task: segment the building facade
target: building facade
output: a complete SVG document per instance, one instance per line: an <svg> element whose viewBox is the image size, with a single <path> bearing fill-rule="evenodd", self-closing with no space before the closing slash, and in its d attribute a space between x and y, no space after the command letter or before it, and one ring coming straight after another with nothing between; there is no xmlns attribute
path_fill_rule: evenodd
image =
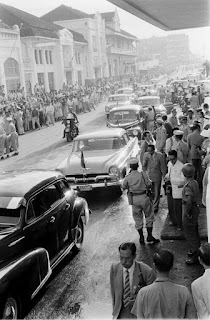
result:
<svg viewBox="0 0 210 320"><path fill-rule="evenodd" d="M109 77L119 77L123 76L132 75L136 73L136 68L137 46L137 38L125 31L120 28L120 21L119 16L117 10L114 12L102 13L102 17L105 19L106 31L107 51L107 55L109 70Z"/></svg>
<svg viewBox="0 0 210 320"><path fill-rule="evenodd" d="M17 25L12 28L0 21L0 85L1 95L2 93L6 94L10 91L23 89L21 88L24 87L25 81L23 68L23 64L21 48L20 35L20 31Z"/></svg>
<svg viewBox="0 0 210 320"><path fill-rule="evenodd" d="M84 59L85 65L85 80L95 80L108 77L108 65L106 51L106 44L105 23L101 16L101 14L97 13L93 15L90 15L63 5L46 14L42 18L49 22L52 22L64 28L70 29L83 35L88 44Z"/></svg>

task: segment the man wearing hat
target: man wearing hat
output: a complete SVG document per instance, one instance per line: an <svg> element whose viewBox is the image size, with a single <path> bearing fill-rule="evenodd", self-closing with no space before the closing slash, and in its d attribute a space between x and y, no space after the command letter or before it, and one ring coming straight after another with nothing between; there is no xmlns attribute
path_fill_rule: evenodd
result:
<svg viewBox="0 0 210 320"><path fill-rule="evenodd" d="M161 152L162 154L165 150L165 146L167 137L166 129L165 129L163 120L160 118L159 118L156 120L157 128L154 132L155 137L156 141L156 147L157 151Z"/></svg>
<svg viewBox="0 0 210 320"><path fill-rule="evenodd" d="M195 119L194 112L192 108L191 107L188 111L187 121L188 125L193 125L193 123Z"/></svg>
<svg viewBox="0 0 210 320"><path fill-rule="evenodd" d="M181 119L179 128L182 132L183 130L183 141L186 142L187 142L187 138L190 133L192 133L192 132L188 123L187 122L187 116L182 116L182 119Z"/></svg>
<svg viewBox="0 0 210 320"><path fill-rule="evenodd" d="M177 152L177 159L184 164L185 163L189 160L188 159L189 151L187 143L182 140L184 132L180 130L174 130L173 134L174 134L175 139L177 143L176 149L175 149Z"/></svg>
<svg viewBox="0 0 210 320"><path fill-rule="evenodd" d="M146 172L141 171L140 173L138 170L139 162L137 158L132 158L129 160L129 164L131 171L123 180L122 188L128 190L130 204L132 204L132 208L133 218L135 222L135 226L140 236L140 244L144 244L143 225L143 214L145 215L147 231L148 235L146 241L156 243L160 241L153 237L152 234L154 215L153 206L152 202L147 194L147 190L151 184L151 182Z"/></svg>

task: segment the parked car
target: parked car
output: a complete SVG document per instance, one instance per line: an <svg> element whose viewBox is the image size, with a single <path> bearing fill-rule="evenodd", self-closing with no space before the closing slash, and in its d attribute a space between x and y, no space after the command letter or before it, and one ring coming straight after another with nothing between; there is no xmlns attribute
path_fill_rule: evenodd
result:
<svg viewBox="0 0 210 320"><path fill-rule="evenodd" d="M124 94L113 94L115 95L110 95L108 98L108 100L105 106L105 113L108 114L109 114L110 110L115 107L118 106L125 105L129 105L131 102L129 96L130 95Z"/></svg>
<svg viewBox="0 0 210 320"><path fill-rule="evenodd" d="M129 136L136 136L140 142L142 136L142 132L144 129L144 115L145 115L143 107L138 105L128 105L130 106L126 106L116 107L111 110L108 116L107 122L107 126L110 128L117 128L119 127L125 129Z"/></svg>
<svg viewBox="0 0 210 320"><path fill-rule="evenodd" d="M73 249L80 250L83 241L84 233L84 225L89 221L89 212L88 205L85 199L78 197L74 190L70 188L65 178L61 173L54 171L30 171L32 172L10 173L5 173L0 176L0 252L1 256L0 263L0 316L4 319L17 319L21 318L23 314L24 306L30 300L34 298L49 278L53 270L64 257Z"/></svg>
<svg viewBox="0 0 210 320"><path fill-rule="evenodd" d="M148 84L143 85L137 84L136 89L136 94L139 96L144 96L145 94L153 96L155 96L159 93L158 92L154 87L153 85L146 85Z"/></svg>
<svg viewBox="0 0 210 320"><path fill-rule="evenodd" d="M128 168L127 160L132 156L136 156L139 151L138 140L136 137L130 139L124 129L118 128L114 129L105 129L83 134L76 137L73 143L72 153L56 168L61 171L65 175L67 180L73 188L79 191L89 191L105 187L112 188L114 193L121 194L121 181L126 175Z"/></svg>
<svg viewBox="0 0 210 320"><path fill-rule="evenodd" d="M164 105L160 103L160 99L159 96L143 96L136 99L136 103L144 108L145 112L147 111L149 106L154 106L156 114L167 114L167 111Z"/></svg>

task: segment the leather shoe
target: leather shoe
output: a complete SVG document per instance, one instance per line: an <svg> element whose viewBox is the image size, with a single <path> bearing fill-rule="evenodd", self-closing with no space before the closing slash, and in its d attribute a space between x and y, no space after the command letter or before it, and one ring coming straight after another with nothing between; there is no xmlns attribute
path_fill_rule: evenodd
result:
<svg viewBox="0 0 210 320"><path fill-rule="evenodd" d="M153 236L151 237L147 237L147 242L159 243L160 241L160 240L153 237Z"/></svg>

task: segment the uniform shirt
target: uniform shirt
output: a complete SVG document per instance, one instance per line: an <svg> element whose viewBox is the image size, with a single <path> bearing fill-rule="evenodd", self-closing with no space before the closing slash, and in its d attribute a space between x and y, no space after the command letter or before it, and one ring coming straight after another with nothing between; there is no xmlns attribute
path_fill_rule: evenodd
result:
<svg viewBox="0 0 210 320"><path fill-rule="evenodd" d="M141 289L138 294L132 310L131 312L136 315L138 319L161 319L166 318L181 319L185 318L194 319L196 318L196 312L193 304L193 300L191 295L189 291L185 286L179 285L174 282L168 278L157 278L153 283Z"/></svg>
<svg viewBox="0 0 210 320"><path fill-rule="evenodd" d="M189 153L190 159L201 159L201 155L196 148L201 146L203 141L203 137L201 136L199 132L195 131L189 135L187 139L187 143L189 148Z"/></svg>
<svg viewBox="0 0 210 320"><path fill-rule="evenodd" d="M162 180L162 176L165 176L166 172L166 165L163 156L160 152L154 152L154 154L152 155L148 152L147 152L144 154L142 167L143 171L147 172L147 173L149 177L153 182L157 182L161 180Z"/></svg>
<svg viewBox="0 0 210 320"><path fill-rule="evenodd" d="M135 266L135 259L132 265L129 269L127 269L123 267L123 285L125 288L125 282L127 270L129 273L129 280L130 286L132 289L133 278L133 274Z"/></svg>
<svg viewBox="0 0 210 320"><path fill-rule="evenodd" d="M210 319L210 269L206 269L203 275L194 281L191 285L193 298L194 300L195 306L197 310L198 319Z"/></svg>
<svg viewBox="0 0 210 320"><path fill-rule="evenodd" d="M124 188L122 189L129 189L129 191L134 193L137 192L139 193L142 192L146 191L147 187L146 187L150 182L148 175L142 172L138 172L137 170L133 170L124 178L122 187Z"/></svg>
<svg viewBox="0 0 210 320"><path fill-rule="evenodd" d="M188 180L185 184L182 190L182 200L186 202L187 200L187 196L192 196L193 202L197 204L199 201L199 189L198 182L196 180L192 179L193 180Z"/></svg>
<svg viewBox="0 0 210 320"><path fill-rule="evenodd" d="M184 176L182 172L183 163L178 160L177 160L175 164L173 165L171 161L169 161L168 166L168 174L165 176L168 176L170 179L172 187L172 197L175 199L182 199L182 188L178 188L178 186L184 185Z"/></svg>

